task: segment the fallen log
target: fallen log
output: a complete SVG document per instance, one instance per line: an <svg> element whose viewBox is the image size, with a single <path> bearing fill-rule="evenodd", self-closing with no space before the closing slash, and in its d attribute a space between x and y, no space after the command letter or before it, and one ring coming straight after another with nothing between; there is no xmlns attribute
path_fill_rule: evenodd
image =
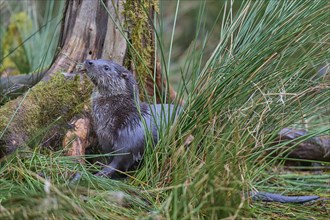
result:
<svg viewBox="0 0 330 220"><path fill-rule="evenodd" d="M328 135L312 137L305 140L303 140L304 137L308 137L309 133L305 130L301 130L290 128L284 128L279 132L278 137L276 141L276 145L281 143L285 143L284 148L282 145L280 149L274 149L270 152L273 154L280 155L284 153L288 159L291 158L306 160L312 160L319 161L330 162L330 136Z"/></svg>

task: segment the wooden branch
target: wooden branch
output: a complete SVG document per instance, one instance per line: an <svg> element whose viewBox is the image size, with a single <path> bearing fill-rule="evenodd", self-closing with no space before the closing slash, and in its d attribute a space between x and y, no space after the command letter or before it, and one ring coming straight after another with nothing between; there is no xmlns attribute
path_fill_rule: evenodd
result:
<svg viewBox="0 0 330 220"><path fill-rule="evenodd" d="M93 145L95 140L94 139L95 135L91 135L92 133L92 126L91 119L89 116L85 114L86 115L82 115L74 117L69 123L70 127L69 131L66 134L64 138L63 143L64 149L66 149L67 150L66 155L76 157L77 161L81 163L85 163L82 157L85 155L86 148L88 148L91 144Z"/></svg>
<svg viewBox="0 0 330 220"><path fill-rule="evenodd" d="M1 77L0 80L0 100L4 97L15 98L22 94L28 89L32 87L38 83L42 78L44 76L45 72L40 72L42 73L28 74L13 76Z"/></svg>
<svg viewBox="0 0 330 220"><path fill-rule="evenodd" d="M289 154L287 154L288 159L289 158L312 160L330 162L330 135L321 136L310 138L303 142L297 141L302 137L308 134L308 132L304 130L300 130L288 128L284 128L279 132L279 136L276 142L279 143L285 142L293 140L283 148L274 150L270 153L280 154L285 151L286 153L289 148L296 146L292 149L290 149ZM296 141L294 140L300 138Z"/></svg>

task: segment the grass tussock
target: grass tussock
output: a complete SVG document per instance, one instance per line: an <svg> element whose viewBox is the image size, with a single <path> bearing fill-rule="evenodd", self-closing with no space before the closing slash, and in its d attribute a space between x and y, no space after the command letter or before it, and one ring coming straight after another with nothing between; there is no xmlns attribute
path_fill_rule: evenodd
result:
<svg viewBox="0 0 330 220"><path fill-rule="evenodd" d="M267 156L266 152L271 148L282 147L283 143L274 146L274 141L280 129L291 126L309 129L311 136L329 133L327 109L330 101L329 78L318 73L319 68L327 64L330 53L327 47L329 36L327 19L329 8L327 1L245 1L240 3L239 11L234 13L229 1L218 14L221 30L218 34L218 41L206 63L202 64L205 48L209 42L206 36L202 44L194 43L191 54L183 65L181 85L178 91L179 98L185 97L184 109L179 116L161 137L160 141L155 148L147 147L142 167L128 179L118 181L95 177L91 173L96 167L88 163L83 165L77 164L70 158L63 157L60 152L48 154L21 150L1 161L0 176L0 218L56 218L60 216L70 219L136 219L238 219L246 217L271 218L303 218L312 217L325 220L329 214L328 202L324 200L307 206L298 205L268 204L258 202L250 203L244 197L244 193L252 189L274 192L303 195L311 193L326 197L329 192L328 174L315 174L298 172L294 175L290 173L280 172L274 164L278 159ZM70 186L68 179L78 170L82 175L82 180ZM197 31L196 38L202 34L203 23L201 18ZM207 16L204 10L203 1L200 7L200 16ZM317 118L317 125L305 122Z"/></svg>

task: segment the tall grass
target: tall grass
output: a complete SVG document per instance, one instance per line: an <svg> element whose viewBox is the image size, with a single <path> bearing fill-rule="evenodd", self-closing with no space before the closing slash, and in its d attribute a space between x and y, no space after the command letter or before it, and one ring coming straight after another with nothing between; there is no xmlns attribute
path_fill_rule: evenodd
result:
<svg viewBox="0 0 330 220"><path fill-rule="evenodd" d="M2 20L0 28L1 44L7 41L6 38L11 38L13 42L8 51L4 51L0 50L0 64L4 64L3 62L5 58L10 58L15 64L20 73L24 73L39 72L50 66L57 49L59 34L60 24L62 17L62 13L65 1L2 1L3 13L7 10L8 14L1 15L1 20ZM7 22L14 22L16 17L17 31L15 28L15 32L11 33L11 29L3 25ZM10 25L15 25L15 22ZM24 62L18 62L24 60ZM6 45L1 45L2 47Z"/></svg>
<svg viewBox="0 0 330 220"><path fill-rule="evenodd" d="M139 173L139 179L143 178L151 185L166 191L166 199L162 209L168 218L175 219L196 218L217 219L230 216L236 217L243 205L241 189L253 187L254 183L268 177L266 171L272 160L267 160L264 154L273 144L275 138L281 129L290 126L303 126L302 122L316 114L320 115L329 105L329 82L317 77L318 68L326 63L330 54L327 45L329 34L325 23L329 6L325 1L310 2L286 1L255 2L245 1L235 15L229 1L225 3L219 41L212 55L203 67L201 63L203 47L192 49L194 55L187 60L183 75L185 83L179 93L188 87L187 98L183 112L157 147L156 154L151 149L146 159L146 164ZM329 133L330 127L326 125L320 126L314 135ZM187 147L184 143L191 134L195 138Z"/></svg>
<svg viewBox="0 0 330 220"><path fill-rule="evenodd" d="M81 218L92 219L96 218L123 219L145 218L152 219L233 219L254 216L265 218L273 211L256 202L249 207L243 193L252 189L282 192L303 192L307 190L317 192L329 192L326 181L319 175L317 184L302 184L299 176L280 176L271 172L275 160L265 154L270 148L282 147L273 143L280 129L291 126L306 127L306 121L316 116L320 117L320 126L312 128L310 136L329 133L329 126L321 123L329 120L329 115L324 114L330 100L329 83L326 77L318 76L318 69L327 62L330 52L327 46L329 41L328 20L329 4L325 1L245 1L239 2L239 10L234 13L231 1L226 1L220 11L218 18L221 22L221 30L212 54L204 65L205 48L213 42L207 40L211 33L206 33L202 17L206 17L205 2L201 2L195 40L192 44L191 52L183 66L178 98L185 98L185 103L179 116L161 137L160 141L155 148L147 147L143 164L136 173L130 174L131 178L119 181L95 177L90 173L96 168L91 164L81 165L74 163L72 159L61 156L61 152L41 154L38 150L32 151L21 150L0 162L0 217L21 218ZM76 170L82 174L82 179L74 185L70 185L68 179ZM324 217L317 207L304 212L305 216L313 216ZM303 216L293 214L304 209L298 206L291 206L293 215L286 216L291 218ZM160 54L164 67L171 67L171 60ZM285 212L287 206L273 205L278 212ZM157 44L165 49L161 41L162 37L159 33ZM178 14L178 6L174 14Z"/></svg>

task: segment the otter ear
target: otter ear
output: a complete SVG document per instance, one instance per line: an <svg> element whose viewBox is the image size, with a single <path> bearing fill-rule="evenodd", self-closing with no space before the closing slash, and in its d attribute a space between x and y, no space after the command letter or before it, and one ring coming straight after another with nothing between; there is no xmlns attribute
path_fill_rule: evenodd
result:
<svg viewBox="0 0 330 220"><path fill-rule="evenodd" d="M126 79L128 78L128 74L130 73L127 72L122 72L121 76Z"/></svg>

